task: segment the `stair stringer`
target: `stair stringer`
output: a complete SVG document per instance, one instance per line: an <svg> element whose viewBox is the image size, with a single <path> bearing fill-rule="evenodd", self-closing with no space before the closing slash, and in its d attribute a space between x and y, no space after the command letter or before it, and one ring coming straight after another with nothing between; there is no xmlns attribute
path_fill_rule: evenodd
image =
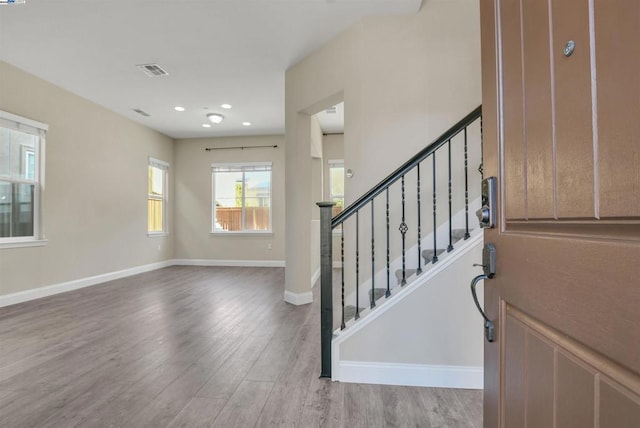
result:
<svg viewBox="0 0 640 428"><path fill-rule="evenodd" d="M473 303L468 287L468 281L482 270L471 265L480 260L483 241L483 230L474 230L468 240L460 242L456 249L409 284L401 288L397 287L393 292L392 298L386 299L373 309L363 309L359 320L348 322L346 330L335 330L332 342L332 377L334 381L459 388L482 388L482 360L482 351L483 325L482 320ZM426 338L438 330L440 320L434 319L419 325L414 324L393 326L394 318L400 311L405 312L404 307L415 306L416 299L411 298L432 292L455 296L453 301L430 300L446 312L464 312L464 330L459 333L465 338L461 341L472 349L471 356L453 355L450 363L444 357L428 364L407 362L410 358L402 348L402 344L393 346L392 354L397 355L398 359L386 358L382 362L374 356L356 360L343 359L344 348L363 341L375 341L379 349L387 348L386 339L371 339L371 326L383 325L392 330L389 334L396 336ZM461 273L465 280L457 280L455 284L446 283L446 277ZM482 289L479 288L479 297L482 302ZM442 346L439 342L428 346ZM411 340L405 342L411 348Z"/></svg>

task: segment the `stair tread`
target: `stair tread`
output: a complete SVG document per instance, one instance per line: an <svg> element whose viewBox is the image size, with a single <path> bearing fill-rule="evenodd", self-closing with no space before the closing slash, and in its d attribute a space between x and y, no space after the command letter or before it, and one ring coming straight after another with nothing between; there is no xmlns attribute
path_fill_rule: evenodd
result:
<svg viewBox="0 0 640 428"><path fill-rule="evenodd" d="M356 311L356 307L352 305L345 305L344 310L344 321L346 322L354 318L355 316ZM364 310L364 308L360 308L360 311Z"/></svg>
<svg viewBox="0 0 640 428"><path fill-rule="evenodd" d="M416 273L416 269L405 269L405 277L408 278ZM398 283L400 283L402 279L402 269L397 269L395 272Z"/></svg>
<svg viewBox="0 0 640 428"><path fill-rule="evenodd" d="M386 288L374 288L374 300L376 301L380 298L386 295ZM371 300L372 290L370 290L368 291L369 295L369 299Z"/></svg>
<svg viewBox="0 0 640 428"><path fill-rule="evenodd" d="M432 257L433 259L434 252L432 249L430 250L423 250L422 252L423 258L427 259L426 262L427 263L431 262ZM436 255L440 255L446 251L446 249L442 249L440 248L436 250Z"/></svg>

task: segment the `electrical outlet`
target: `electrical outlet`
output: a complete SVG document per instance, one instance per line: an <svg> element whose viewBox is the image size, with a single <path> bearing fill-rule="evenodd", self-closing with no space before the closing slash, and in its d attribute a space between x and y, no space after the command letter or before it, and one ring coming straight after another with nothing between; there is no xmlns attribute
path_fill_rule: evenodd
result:
<svg viewBox="0 0 640 428"><path fill-rule="evenodd" d="M272 244L270 243L267 244L267 249L270 250L272 249Z"/></svg>

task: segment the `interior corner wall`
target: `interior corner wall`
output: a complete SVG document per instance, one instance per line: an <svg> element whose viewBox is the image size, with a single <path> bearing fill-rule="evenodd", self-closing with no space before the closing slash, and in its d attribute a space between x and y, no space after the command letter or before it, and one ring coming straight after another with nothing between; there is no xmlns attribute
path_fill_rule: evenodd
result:
<svg viewBox="0 0 640 428"><path fill-rule="evenodd" d="M172 139L132 121L4 62L0 62L0 109L50 125L46 138L44 209L42 220L47 246L0 249L0 296L170 260L173 254L173 190L174 164ZM169 236L154 238L147 237L148 156L169 162Z"/></svg>
<svg viewBox="0 0 640 428"><path fill-rule="evenodd" d="M323 146L322 141L323 135L321 127L319 122L316 116L312 115L310 118L310 143L310 154L312 158L323 158Z"/></svg>
<svg viewBox="0 0 640 428"><path fill-rule="evenodd" d="M284 153L284 136L253 136L249 137L234 137L176 140L175 159L177 175L176 181L175 250L175 259L213 260L218 261L239 260L284 261L285 253L285 195L284 190L285 170ZM263 235L254 234L230 235L211 234L212 228L212 180L211 163L272 162L272 233ZM204 151L208 147L240 147L243 146L270 146L251 149L235 149ZM307 157L309 152L307 145Z"/></svg>
<svg viewBox="0 0 640 428"><path fill-rule="evenodd" d="M288 70L285 77L286 135L286 192L297 197L287 199L287 222L292 233L288 233L286 255L287 272L285 278L287 291L297 293L305 291L310 278L310 256L299 248L309 248L308 227L310 215L307 209L311 192L309 176L310 165L308 132L301 132L301 127L308 127L308 116L333 104L323 102L340 93L345 104L344 167L354 170L354 176L345 183L346 204L353 201L481 103L479 4L477 0L427 0L417 14L409 16L368 18L355 25Z"/></svg>

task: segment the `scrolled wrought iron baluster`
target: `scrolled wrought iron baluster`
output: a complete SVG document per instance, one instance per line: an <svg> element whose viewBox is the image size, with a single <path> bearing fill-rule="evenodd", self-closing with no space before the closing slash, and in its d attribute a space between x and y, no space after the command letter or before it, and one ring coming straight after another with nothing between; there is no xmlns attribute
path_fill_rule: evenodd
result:
<svg viewBox="0 0 640 428"><path fill-rule="evenodd" d="M469 227L469 202L468 179L468 145L467 126L464 129L464 166L465 188L465 232L464 239L466 240L470 238Z"/></svg>
<svg viewBox="0 0 640 428"><path fill-rule="evenodd" d="M420 275L422 272L421 239L421 203L420 180L420 165L419 162L416 166L417 170L417 252L418 266L416 271L416 275Z"/></svg>
<svg viewBox="0 0 640 428"><path fill-rule="evenodd" d="M447 252L451 252L453 250L452 221L452 175L451 152L451 140L449 140L447 144L448 148L448 194L449 216L449 220L448 224L449 228L449 243L447 248Z"/></svg>
<svg viewBox="0 0 640 428"><path fill-rule="evenodd" d="M354 319L356 320L360 318L359 307L359 209L355 214L356 216L356 306Z"/></svg>
<svg viewBox="0 0 640 428"><path fill-rule="evenodd" d="M432 155L433 182L433 252L432 263L434 264L438 261L437 252L437 220L436 216L437 210L437 203L436 196L437 198L436 187L436 151Z"/></svg>
<svg viewBox="0 0 640 428"><path fill-rule="evenodd" d="M406 283L406 234L408 230L408 227L405 221L405 177L406 176L402 175L401 182L402 204L402 221L399 227L402 237L402 275L401 286L404 286Z"/></svg>
<svg viewBox="0 0 640 428"><path fill-rule="evenodd" d="M341 330L346 328L345 319L345 290L344 267L344 223L340 225L341 231L341 301L342 311Z"/></svg>
<svg viewBox="0 0 640 428"><path fill-rule="evenodd" d="M374 198L371 201L371 289L370 308L372 309L376 306L375 299L375 256L374 223Z"/></svg>
<svg viewBox="0 0 640 428"><path fill-rule="evenodd" d="M385 295L386 298L390 297L391 294L390 289L390 228L389 205L389 189L387 186L386 191L386 241L387 245L386 250L386 257L387 279L387 287Z"/></svg>

